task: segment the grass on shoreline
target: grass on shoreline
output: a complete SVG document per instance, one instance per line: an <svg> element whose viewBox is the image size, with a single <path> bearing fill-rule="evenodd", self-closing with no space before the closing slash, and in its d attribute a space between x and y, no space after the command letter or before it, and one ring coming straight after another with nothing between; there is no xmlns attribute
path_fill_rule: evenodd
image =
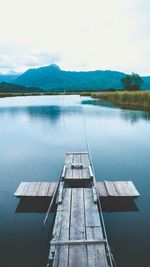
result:
<svg viewBox="0 0 150 267"><path fill-rule="evenodd" d="M69 91L63 92L57 92L53 91L55 92L46 92L38 93L40 92L20 93L8 93L0 92L0 97L27 96L49 95L58 95L63 94L67 95L78 94L82 96L90 96L93 98L104 100L104 101L112 103L120 107L124 108L137 109L141 110L150 111L150 91L131 91L133 92L125 91L105 92L84 92L86 91L78 92L80 91L74 92Z"/></svg>
<svg viewBox="0 0 150 267"><path fill-rule="evenodd" d="M115 92L101 92L91 93L91 97L101 99L105 101L110 102L118 106L125 108L137 109L150 111L150 91L131 91L133 92L125 91L117 91Z"/></svg>

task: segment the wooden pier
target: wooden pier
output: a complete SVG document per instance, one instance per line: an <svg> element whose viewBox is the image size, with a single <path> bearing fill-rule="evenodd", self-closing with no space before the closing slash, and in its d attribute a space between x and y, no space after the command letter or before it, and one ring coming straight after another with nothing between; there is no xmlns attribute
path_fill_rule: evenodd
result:
<svg viewBox="0 0 150 267"><path fill-rule="evenodd" d="M107 181L101 182L96 182L88 152L77 153L73 153L67 153L65 161L60 178L59 183L37 182L22 182L15 193L15 197L26 198L26 197L37 198L41 197L52 198L56 194L56 199L57 207L52 236L50 244L47 267L53 266L54 267L113 267L112 259L108 243L100 202L101 198L113 198L117 199L124 198L132 198L137 197L140 195L131 181L115 181L111 182Z"/></svg>
<svg viewBox="0 0 150 267"><path fill-rule="evenodd" d="M99 214L96 190L94 183L94 179L88 153L68 153L65 162L61 176L57 199L57 208L53 231L48 260L48 266L59 267L94 267L98 266L105 267L111 266L111 259L108 252L107 241L106 236L105 238L101 220Z"/></svg>
<svg viewBox="0 0 150 267"><path fill-rule="evenodd" d="M97 192L99 198L117 198L118 200L121 198L135 198L140 196L139 192L137 190L134 185L132 181L105 181L103 182L96 182ZM56 182L21 182L16 191L14 195L15 196L19 198L27 198L29 197L34 198L38 198L42 197L47 198L52 198L55 191L55 188L57 184Z"/></svg>

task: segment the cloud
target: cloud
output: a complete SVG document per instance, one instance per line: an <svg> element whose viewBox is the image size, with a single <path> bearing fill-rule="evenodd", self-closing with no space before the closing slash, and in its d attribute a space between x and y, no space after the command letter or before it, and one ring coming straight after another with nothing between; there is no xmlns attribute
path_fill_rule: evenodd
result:
<svg viewBox="0 0 150 267"><path fill-rule="evenodd" d="M11 48L14 47L8 44L7 44L3 50L3 53L0 53L0 73L3 73L22 72L28 69L28 68L39 67L44 65L48 65L53 63L57 63L61 60L61 56L59 52L49 53L51 52L43 51L28 51L28 48L24 48L19 46L19 50L17 50L17 45L15 46L16 52L17 53L14 53L14 49Z"/></svg>
<svg viewBox="0 0 150 267"><path fill-rule="evenodd" d="M149 35L150 19L149 13L150 3L148 0L65 0L62 1L58 0L21 0L5 0L1 5L0 28L0 71L7 71L12 70L19 71L23 71L28 68L55 63L59 64L61 68L66 69L75 70L114 69L127 72L140 72L140 74L150 74L149 65L149 55L150 39Z"/></svg>

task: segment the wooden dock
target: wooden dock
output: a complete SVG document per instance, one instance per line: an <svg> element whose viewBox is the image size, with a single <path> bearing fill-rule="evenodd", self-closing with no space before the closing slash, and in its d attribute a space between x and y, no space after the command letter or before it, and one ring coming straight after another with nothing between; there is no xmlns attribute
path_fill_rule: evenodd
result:
<svg viewBox="0 0 150 267"><path fill-rule="evenodd" d="M96 266L106 267L111 266L111 258L108 252L108 245L106 236L104 235L104 231L98 207L97 197L93 174L88 153L68 153L65 162L61 176L57 199L57 208L52 237L50 244L50 248L47 266L60 267L98 267Z"/></svg>
<svg viewBox="0 0 150 267"><path fill-rule="evenodd" d="M113 198L117 199L124 198L134 198L139 196L139 193L131 181L112 181L96 182L89 156L87 152L74 153L67 153L65 161L60 178L59 183L39 182L22 182L15 193L15 196L21 198L37 198L41 197L48 198L52 198L56 195L56 203L57 205L52 237L50 244L47 267L113 267L112 258L109 247L100 202L101 198Z"/></svg>
<svg viewBox="0 0 150 267"><path fill-rule="evenodd" d="M96 182L97 191L99 198L110 198L108 197L115 198L126 198L135 198L140 196L139 192L137 190L134 185L132 181L106 181L102 182ZM29 197L33 198L40 197L48 198L52 198L53 195L57 184L56 182L21 182L16 191L14 195L19 198L25 198Z"/></svg>

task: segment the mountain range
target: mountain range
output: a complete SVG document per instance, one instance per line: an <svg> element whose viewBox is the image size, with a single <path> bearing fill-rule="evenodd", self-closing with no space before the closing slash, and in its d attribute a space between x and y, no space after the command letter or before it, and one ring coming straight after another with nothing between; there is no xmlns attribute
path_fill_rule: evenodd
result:
<svg viewBox="0 0 150 267"><path fill-rule="evenodd" d="M30 87L20 86L15 84L3 82L0 82L0 94L3 93L40 93L43 91L39 89L40 88Z"/></svg>
<svg viewBox="0 0 150 267"><path fill-rule="evenodd" d="M113 89L122 90L122 85L120 79L127 74L121 72L108 70L104 71L100 70L92 71L67 71L61 70L56 64L51 64L51 65L38 68L34 69L30 69L22 74L14 75L0 75L0 82L10 82L14 84L22 86L40 88L45 91L59 91L63 90L78 91L89 91L104 90ZM143 81L142 90L150 90L150 76L142 77Z"/></svg>

